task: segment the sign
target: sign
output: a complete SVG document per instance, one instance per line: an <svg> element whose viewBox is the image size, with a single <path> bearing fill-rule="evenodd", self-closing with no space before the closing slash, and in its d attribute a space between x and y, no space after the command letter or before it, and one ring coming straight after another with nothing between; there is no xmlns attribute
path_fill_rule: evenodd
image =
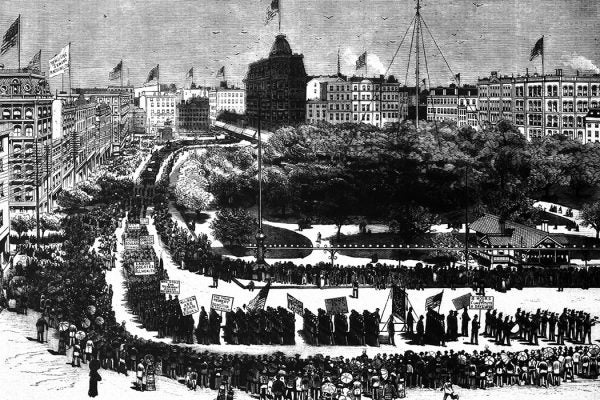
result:
<svg viewBox="0 0 600 400"><path fill-rule="evenodd" d="M141 225L138 223L128 223L127 226L128 230L140 230Z"/></svg>
<svg viewBox="0 0 600 400"><path fill-rule="evenodd" d="M139 247L139 240L136 238L126 238L124 244L125 250L137 250Z"/></svg>
<svg viewBox="0 0 600 400"><path fill-rule="evenodd" d="M326 310L328 314L332 314L349 313L348 308L347 301L346 297L339 297L337 298L325 299L325 304Z"/></svg>
<svg viewBox="0 0 600 400"><path fill-rule="evenodd" d="M210 308L216 311L222 311L227 312L232 311L232 309L234 298L232 297L213 294L211 300L211 304Z"/></svg>
<svg viewBox="0 0 600 400"><path fill-rule="evenodd" d="M192 296L183 299L179 299L179 301L183 316L185 316L193 314L199 312L198 304L196 298L196 296Z"/></svg>
<svg viewBox="0 0 600 400"><path fill-rule="evenodd" d="M152 246L154 243L154 237L151 235L145 235L139 237L139 245L142 246Z"/></svg>
<svg viewBox="0 0 600 400"><path fill-rule="evenodd" d="M472 309L493 309L494 307L494 297L492 296L471 296L470 299L470 303L469 308Z"/></svg>
<svg viewBox="0 0 600 400"><path fill-rule="evenodd" d="M152 275L156 273L156 267L154 261L135 261L134 264L134 274L137 275Z"/></svg>
<svg viewBox="0 0 600 400"><path fill-rule="evenodd" d="M179 295L180 293L180 281L178 280L161 280L160 283L160 292L166 294L172 294Z"/></svg>
<svg viewBox="0 0 600 400"><path fill-rule="evenodd" d="M303 316L304 311L303 302L300 301L292 296L288 293L287 296L287 308L301 316Z"/></svg>
<svg viewBox="0 0 600 400"><path fill-rule="evenodd" d="M140 218L140 225L148 225L149 223L149 218Z"/></svg>
<svg viewBox="0 0 600 400"><path fill-rule="evenodd" d="M69 69L70 61L70 44L62 48L60 52L49 60L49 77L53 77L57 75L65 73Z"/></svg>

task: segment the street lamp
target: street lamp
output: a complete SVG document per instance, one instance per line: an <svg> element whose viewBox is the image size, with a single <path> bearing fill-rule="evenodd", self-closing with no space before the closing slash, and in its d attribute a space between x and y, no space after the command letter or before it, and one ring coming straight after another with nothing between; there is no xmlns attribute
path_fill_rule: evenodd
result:
<svg viewBox="0 0 600 400"><path fill-rule="evenodd" d="M263 231L262 224L262 151L261 128L261 101L259 95L258 100L258 124L257 128L258 152L258 185L259 189L258 210L258 224L259 226L258 231L255 237L257 246L256 255L256 264L263 265L267 264L264 258L265 252L265 243L266 236Z"/></svg>

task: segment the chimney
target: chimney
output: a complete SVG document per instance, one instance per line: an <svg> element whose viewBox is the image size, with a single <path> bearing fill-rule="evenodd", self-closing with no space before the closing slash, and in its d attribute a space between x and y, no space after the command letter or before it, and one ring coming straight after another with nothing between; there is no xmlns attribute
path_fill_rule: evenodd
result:
<svg viewBox="0 0 600 400"><path fill-rule="evenodd" d="M558 76L562 76L563 74L563 70L561 69L556 69L556 75Z"/></svg>
<svg viewBox="0 0 600 400"><path fill-rule="evenodd" d="M579 70L576 70L576 76L579 76L580 72L579 74Z"/></svg>
<svg viewBox="0 0 600 400"><path fill-rule="evenodd" d="M529 72L527 67L526 70L526 76L529 76Z"/></svg>
<svg viewBox="0 0 600 400"><path fill-rule="evenodd" d="M504 234L506 231L506 224L504 219L500 219L499 222L499 226L500 234Z"/></svg>
<svg viewBox="0 0 600 400"><path fill-rule="evenodd" d="M548 220L542 220L541 230L545 232L548 232Z"/></svg>

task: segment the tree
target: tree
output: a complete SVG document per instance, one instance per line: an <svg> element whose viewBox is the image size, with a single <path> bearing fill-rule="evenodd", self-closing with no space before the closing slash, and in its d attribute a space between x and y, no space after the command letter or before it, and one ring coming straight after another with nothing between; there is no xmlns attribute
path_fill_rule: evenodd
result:
<svg viewBox="0 0 600 400"><path fill-rule="evenodd" d="M21 239L22 234L31 230L35 228L35 221L27 214L15 214L11 219L11 229L15 231L18 235Z"/></svg>
<svg viewBox="0 0 600 400"><path fill-rule="evenodd" d="M215 220L211 223L210 227L213 231L215 238L230 245L247 243L251 242L254 235L257 232L258 226L256 219L247 210L239 208L223 208L217 212Z"/></svg>
<svg viewBox="0 0 600 400"><path fill-rule="evenodd" d="M436 248L432 255L449 263L450 263L453 267L456 261L464 260L465 253L461 250L452 250L448 248L459 248L464 245L452 232L445 233L437 233L432 236L432 247Z"/></svg>
<svg viewBox="0 0 600 400"><path fill-rule="evenodd" d="M596 239L599 239L600 231L600 201L595 201L597 202L584 204L581 213L581 217L584 223L593 227L596 231Z"/></svg>
<svg viewBox="0 0 600 400"><path fill-rule="evenodd" d="M66 209L78 209L83 207L87 205L92 201L92 197L82 190L78 189L72 190L65 190L61 191L57 199L58 205Z"/></svg>
<svg viewBox="0 0 600 400"><path fill-rule="evenodd" d="M59 218L56 214L44 213L40 215L40 229L43 238L46 231L59 231L61 228L61 222Z"/></svg>
<svg viewBox="0 0 600 400"><path fill-rule="evenodd" d="M430 231L432 225L438 221L438 218L423 206L410 205L398 210L395 210L390 214L389 227L390 232L399 235L405 244L414 244L415 239Z"/></svg>

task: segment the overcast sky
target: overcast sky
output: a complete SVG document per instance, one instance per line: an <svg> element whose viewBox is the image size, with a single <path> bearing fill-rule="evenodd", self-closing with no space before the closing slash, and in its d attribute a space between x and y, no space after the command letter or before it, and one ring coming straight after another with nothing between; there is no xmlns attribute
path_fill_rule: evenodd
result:
<svg viewBox="0 0 600 400"><path fill-rule="evenodd" d="M160 63L161 83L185 84L185 72L194 66L194 81L198 84L216 84L215 73L224 64L229 82L241 84L249 63L267 56L277 31L277 21L264 25L269 0L5 0L0 3L0 36L20 13L22 17L22 64L26 64L38 49L42 49L43 70L47 71L47 60L72 41L73 86L108 85L108 72L122 58L132 84L141 85L151 68ZM541 61L529 62L529 54L536 40L545 35L546 50L545 65L546 72L574 67L599 71L600 59L600 0L492 0L470 0L423 0L422 15L454 73L461 73L463 83L475 83L478 76L488 75L492 69L507 74L541 71ZM384 73L415 13L415 0L280 0L282 11L282 33L286 34L293 51L304 54L306 71L311 75L335 73L339 48L343 74L353 74L356 57L367 49L369 56L369 75ZM424 38L431 84L448 84L452 76L426 30ZM410 34L389 71L403 82L406 77ZM15 48L0 58L7 68L16 67L17 55ZM409 85L414 78L413 64L408 75ZM59 77L51 80L53 87L61 84Z"/></svg>

